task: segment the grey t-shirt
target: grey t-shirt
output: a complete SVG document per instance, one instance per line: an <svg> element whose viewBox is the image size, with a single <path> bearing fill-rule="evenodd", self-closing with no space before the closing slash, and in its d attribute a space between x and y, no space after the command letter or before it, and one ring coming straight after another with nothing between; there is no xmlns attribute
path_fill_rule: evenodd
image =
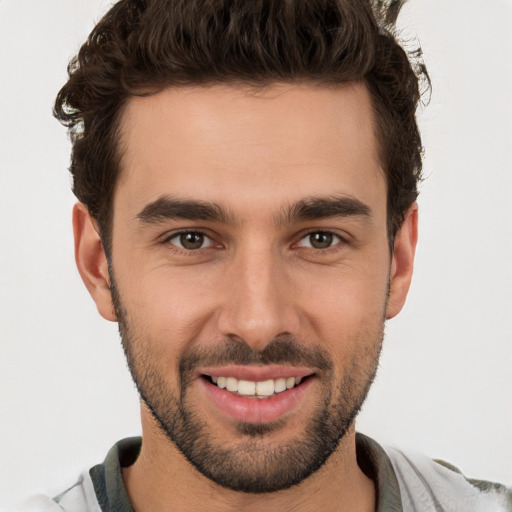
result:
<svg viewBox="0 0 512 512"><path fill-rule="evenodd" d="M357 433L356 443L358 464L368 477L374 481L377 493L376 512L512 512L512 488L484 481L466 479L454 466L416 454L408 454L396 449L384 449L377 443L368 437ZM103 463L95 466L80 476L79 480L71 487L54 498L39 496L35 497L23 507L22 512L133 512L122 476L122 467L126 467L134 463L139 453L141 445L141 438L128 438L117 443L112 447Z"/></svg>

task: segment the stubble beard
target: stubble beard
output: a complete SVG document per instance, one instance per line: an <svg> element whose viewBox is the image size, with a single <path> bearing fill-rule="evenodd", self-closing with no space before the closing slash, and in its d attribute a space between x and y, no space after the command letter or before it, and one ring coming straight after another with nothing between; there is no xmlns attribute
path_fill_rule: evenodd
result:
<svg viewBox="0 0 512 512"><path fill-rule="evenodd" d="M111 290L123 347L131 374L141 398L166 436L198 471L217 484L232 490L248 493L270 493L289 488L301 482L323 466L353 424L365 400L376 374L384 334L384 320L371 339L361 340L361 349L336 386L333 381L334 365L329 355L319 347L311 347L290 336L280 336L273 340L261 351L253 350L243 339L229 338L215 348L187 350L181 355L178 365L179 386L177 392L173 391L145 347L151 347L151 340L139 338L133 335L136 326L128 324L128 312L123 308L116 285L112 278ZM279 364L302 365L319 369L322 402L318 404L306 424L300 437L286 442L270 442L269 438L273 433L287 428L285 420L262 424L239 422L237 428L239 441L229 445L216 440L206 422L195 409L189 391L197 366L213 366L217 364Z"/></svg>

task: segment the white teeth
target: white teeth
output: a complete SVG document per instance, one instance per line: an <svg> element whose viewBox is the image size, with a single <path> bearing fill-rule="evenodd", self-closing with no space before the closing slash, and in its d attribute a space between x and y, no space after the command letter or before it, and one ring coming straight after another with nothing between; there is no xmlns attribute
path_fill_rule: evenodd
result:
<svg viewBox="0 0 512 512"><path fill-rule="evenodd" d="M231 377L227 377L226 380L226 389L231 392L237 392L238 390L238 379Z"/></svg>
<svg viewBox="0 0 512 512"><path fill-rule="evenodd" d="M270 396L274 394L274 380L269 380L265 381L261 381L256 383L256 394L259 396Z"/></svg>
<svg viewBox="0 0 512 512"><path fill-rule="evenodd" d="M238 393L241 395L254 395L256 392L256 383L251 381L242 380L238 380Z"/></svg>
<svg viewBox="0 0 512 512"><path fill-rule="evenodd" d="M242 396L254 396L260 398L270 397L276 393L280 393L301 384L302 377L295 377L272 379L264 381L257 381L239 380L233 377L211 377L213 383L214 383L220 388L224 388L231 392L236 393Z"/></svg>
<svg viewBox="0 0 512 512"><path fill-rule="evenodd" d="M278 393L283 391L286 390L286 379L284 378L279 378L275 380L274 387L275 393Z"/></svg>

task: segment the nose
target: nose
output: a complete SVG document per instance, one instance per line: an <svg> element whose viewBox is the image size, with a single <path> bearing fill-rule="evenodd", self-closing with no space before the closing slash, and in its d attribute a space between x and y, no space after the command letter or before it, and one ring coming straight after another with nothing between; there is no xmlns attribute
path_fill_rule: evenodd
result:
<svg viewBox="0 0 512 512"><path fill-rule="evenodd" d="M241 338L254 349L261 350L277 336L285 334L297 335L300 327L300 316L299 311L293 300L293 287L286 268L286 262L276 254L269 250L249 249L242 254L237 255L231 265L223 287L224 291L222 304L218 312L217 325L220 333L224 336Z"/></svg>

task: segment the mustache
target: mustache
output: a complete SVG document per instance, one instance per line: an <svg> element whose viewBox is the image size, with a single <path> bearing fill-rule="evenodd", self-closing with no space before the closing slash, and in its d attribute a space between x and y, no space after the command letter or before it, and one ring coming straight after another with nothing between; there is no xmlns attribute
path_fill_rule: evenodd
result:
<svg viewBox="0 0 512 512"><path fill-rule="evenodd" d="M261 350L254 349L244 340L235 336L228 337L219 345L203 347L193 347L184 353L180 359L178 365L179 374L183 376L192 374L198 367L206 367L230 365L250 365L259 366L277 364L285 364L293 366L304 366L324 371L330 371L333 367L333 363L328 354L318 347L302 342L292 335L282 334L273 339Z"/></svg>

